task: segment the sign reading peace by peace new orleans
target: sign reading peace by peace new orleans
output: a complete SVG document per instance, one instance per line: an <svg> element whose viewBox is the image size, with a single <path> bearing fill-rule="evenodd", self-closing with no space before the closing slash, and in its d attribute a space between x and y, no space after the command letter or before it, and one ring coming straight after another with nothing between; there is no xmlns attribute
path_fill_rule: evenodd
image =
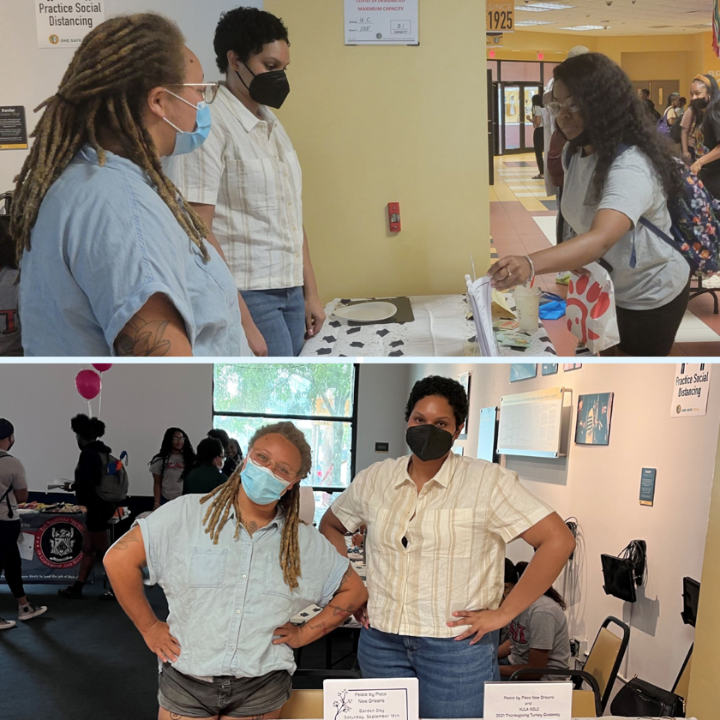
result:
<svg viewBox="0 0 720 720"><path fill-rule="evenodd" d="M486 7L486 32L514 32L514 2L497 2L492 0L488 0Z"/></svg>
<svg viewBox="0 0 720 720"><path fill-rule="evenodd" d="M37 31L38 47L43 49L72 48L79 46L85 36L105 19L105 0L80 2L69 2L65 0L34 0L35 7Z"/></svg>

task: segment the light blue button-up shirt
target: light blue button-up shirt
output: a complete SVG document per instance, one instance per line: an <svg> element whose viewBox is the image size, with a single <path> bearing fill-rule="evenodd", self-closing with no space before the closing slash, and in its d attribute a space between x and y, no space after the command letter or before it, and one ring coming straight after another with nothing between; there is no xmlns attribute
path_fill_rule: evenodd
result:
<svg viewBox="0 0 720 720"><path fill-rule="evenodd" d="M210 259L206 262L155 189L146 173L135 163L108 152L105 165L100 167L95 149L86 144L50 189L43 200L31 238L31 249L22 258L19 302L26 356L102 356L114 354L113 344L120 331L156 292L167 296L183 318L194 355L233 357L250 354L241 323L237 292L232 275L218 253L207 243Z"/></svg>
<svg viewBox="0 0 720 720"><path fill-rule="evenodd" d="M143 536L147 561L148 584L159 584L164 590L169 606L168 626L182 649L174 668L183 674L202 677L221 676L258 677L277 670L295 671L294 655L289 645L272 645L273 631L311 604L327 605L338 588L349 563L314 527L299 524L299 542L301 573L299 587L291 591L285 583L279 559L283 524L282 515L250 536L241 525L239 538L235 539L236 522L233 516L224 527L216 546L201 523L209 504L200 504L200 496L190 495L173 500L138 522Z"/></svg>

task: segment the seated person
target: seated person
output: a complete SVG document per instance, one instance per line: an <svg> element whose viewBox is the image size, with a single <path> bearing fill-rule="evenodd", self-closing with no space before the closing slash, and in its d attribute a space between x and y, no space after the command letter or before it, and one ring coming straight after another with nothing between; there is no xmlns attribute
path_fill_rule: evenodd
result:
<svg viewBox="0 0 720 720"><path fill-rule="evenodd" d="M518 670L525 668L568 668L571 656L567 623L564 612L566 608L565 601L552 587L510 623L508 630L510 637L499 649L499 658L507 657L507 664L500 663L501 679L508 679ZM517 578L514 582L510 561L506 560L505 597L511 592L529 563L519 563L515 566ZM520 678L525 681L541 679L543 680L566 679L558 676L538 676L528 675Z"/></svg>
<svg viewBox="0 0 720 720"><path fill-rule="evenodd" d="M202 440L198 445L195 463L185 478L182 494L207 494L219 486L227 482L228 478L222 471L225 455L222 443L219 439L209 437Z"/></svg>
<svg viewBox="0 0 720 720"><path fill-rule="evenodd" d="M290 696L295 665L293 650L313 642L342 624L367 601L367 590L348 562L315 528L299 522L299 484L311 469L311 450L302 432L288 421L260 428L250 441L248 454L239 473L207 497L189 494L166 504L142 520L110 549L104 561L120 604L160 662L158 720L190 718L252 718L275 719ZM150 584L161 585L169 605L168 623L158 620L143 591L143 568L147 568ZM313 603L328 606L303 626L291 625L290 618Z"/></svg>

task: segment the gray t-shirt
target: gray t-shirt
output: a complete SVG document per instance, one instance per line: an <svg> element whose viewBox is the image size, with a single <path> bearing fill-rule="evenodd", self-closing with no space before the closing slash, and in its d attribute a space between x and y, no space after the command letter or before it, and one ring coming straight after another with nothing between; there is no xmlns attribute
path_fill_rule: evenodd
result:
<svg viewBox="0 0 720 720"><path fill-rule="evenodd" d="M512 645L509 660L511 665L528 665L530 649L549 650L547 668L568 668L571 656L566 616L561 607L552 599L543 595L509 625L509 632ZM545 676L543 680L551 680L553 676Z"/></svg>
<svg viewBox="0 0 720 720"><path fill-rule="evenodd" d="M161 492L163 497L167 500L173 500L182 495L183 485L182 475L185 468L184 456L180 453L174 453L169 457L163 473L162 468L163 460L161 457L154 460L150 466L150 473L159 475L162 474Z"/></svg>
<svg viewBox="0 0 720 720"><path fill-rule="evenodd" d="M0 356L23 356L23 350L21 341L20 324L18 312L18 290L19 286L15 284L17 280L19 271L6 267L0 267Z"/></svg>
<svg viewBox="0 0 720 720"><path fill-rule="evenodd" d="M611 275L614 284L616 305L629 310L646 310L659 308L669 303L679 295L688 283L690 270L685 258L656 235L639 223L640 218L644 217L670 236L672 222L667 206L667 199L653 166L644 153L634 146L619 154L612 164L600 201L588 205L587 200L597 161L597 154L583 157L579 151L572 156L569 167L565 167L565 181L562 200L562 213L567 223L577 236L590 231L596 212L601 209L611 209L623 213L631 220L633 228L605 254L604 258L613 268ZM637 260L635 269L629 266L634 239ZM563 151L563 164L567 157Z"/></svg>
<svg viewBox="0 0 720 720"><path fill-rule="evenodd" d="M18 459L10 455L6 452L0 450L0 498L4 496L8 488L12 487L7 497L0 504L0 521L18 521L19 519L17 499L14 490L22 490L27 489L27 485L24 467ZM13 511L13 517L9 518L8 499Z"/></svg>

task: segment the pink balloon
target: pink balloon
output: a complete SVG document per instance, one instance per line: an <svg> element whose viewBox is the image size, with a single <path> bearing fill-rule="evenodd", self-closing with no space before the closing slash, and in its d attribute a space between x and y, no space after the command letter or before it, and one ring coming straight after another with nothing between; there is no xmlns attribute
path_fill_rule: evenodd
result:
<svg viewBox="0 0 720 720"><path fill-rule="evenodd" d="M87 400L95 399L101 390L101 379L99 375L92 370L81 370L76 377L75 382L77 390L82 397Z"/></svg>
<svg viewBox="0 0 720 720"><path fill-rule="evenodd" d="M102 373L108 370L112 367L112 364L107 363L109 364L93 364L93 366L98 372Z"/></svg>

